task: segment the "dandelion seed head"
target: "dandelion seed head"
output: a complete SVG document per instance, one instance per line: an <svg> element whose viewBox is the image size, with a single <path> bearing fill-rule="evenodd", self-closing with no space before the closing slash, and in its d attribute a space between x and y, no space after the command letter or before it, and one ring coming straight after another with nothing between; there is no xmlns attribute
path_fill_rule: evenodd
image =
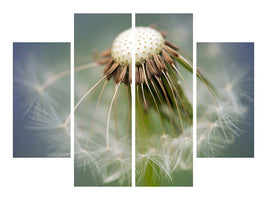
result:
<svg viewBox="0 0 267 200"><path fill-rule="evenodd" d="M139 64L144 63L146 58L152 58L152 55L160 53L162 49L164 44L164 40L162 36L157 30L147 27L136 27L135 30L135 57L136 65L141 65ZM125 66L131 64L132 58L132 29L128 29L117 36L117 37L114 41L111 51L111 54L114 60L122 66Z"/></svg>

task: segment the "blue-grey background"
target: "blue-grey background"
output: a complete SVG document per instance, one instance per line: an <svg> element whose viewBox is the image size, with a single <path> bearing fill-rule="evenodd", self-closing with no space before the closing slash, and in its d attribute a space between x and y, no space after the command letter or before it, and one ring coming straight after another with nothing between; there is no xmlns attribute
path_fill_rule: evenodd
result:
<svg viewBox="0 0 267 200"><path fill-rule="evenodd" d="M218 157L254 157L254 43L249 42L237 43L197 43L197 65L206 70L210 70L214 73L216 73L216 66L224 67L220 71L240 71L240 73L246 72L244 77L242 81L244 85L242 86L245 91L243 92L249 95L250 99L244 98L243 97L242 102L248 109L246 114L238 125L238 127L242 130L242 134L240 137L236 137L235 142L227 147ZM230 69L234 67L236 69Z"/></svg>
<svg viewBox="0 0 267 200"><path fill-rule="evenodd" d="M54 70L53 67L59 63L63 62L68 63L63 70L68 70L70 66L70 43L13 43L13 80L19 79L21 75L20 71L26 71L28 60L32 57L40 64L44 63L47 68L42 70L49 72ZM18 84L13 84L13 157L47 157L46 144L42 137L38 136L28 129L26 127L30 119L29 118L22 109L21 102L25 100L20 96L18 99L18 92L22 92Z"/></svg>

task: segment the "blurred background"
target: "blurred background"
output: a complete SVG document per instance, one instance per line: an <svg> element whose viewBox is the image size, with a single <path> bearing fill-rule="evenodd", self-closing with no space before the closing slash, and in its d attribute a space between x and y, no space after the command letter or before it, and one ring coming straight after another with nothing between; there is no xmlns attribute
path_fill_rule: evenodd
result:
<svg viewBox="0 0 267 200"><path fill-rule="evenodd" d="M240 130L240 136L235 138L234 143L230 145L222 151L223 152L215 157L254 157L254 43L229 43L225 43L197 43L197 65L203 69L209 74L215 77L220 81L223 81L225 85L233 83L234 95L240 99L240 103L245 110L245 114L241 118L237 125ZM201 91L199 90L198 96L201 97ZM216 87L216 80L210 80L214 82Z"/></svg>
<svg viewBox="0 0 267 200"><path fill-rule="evenodd" d="M13 43L13 123L13 157L45 157L49 156L50 151L48 148L48 137L41 131L29 129L32 125L32 118L35 118L34 113L36 109L35 105L41 104L42 98L38 99L36 92L32 90L35 85L43 83L50 76L59 72L70 69L70 43ZM47 90L47 94L53 95L55 100L58 101L58 112L61 112L69 114L70 102L70 81L68 75L61 80L61 83L53 86ZM36 97L37 101L29 110L25 109L25 105L29 106L30 102ZM65 145L69 148L69 141Z"/></svg>

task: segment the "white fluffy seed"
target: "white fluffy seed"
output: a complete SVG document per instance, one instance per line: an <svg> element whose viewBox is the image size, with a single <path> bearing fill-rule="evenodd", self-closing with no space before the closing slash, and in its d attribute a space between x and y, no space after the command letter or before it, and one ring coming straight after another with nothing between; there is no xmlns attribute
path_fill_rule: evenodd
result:
<svg viewBox="0 0 267 200"><path fill-rule="evenodd" d="M162 49L164 44L164 40L162 36L159 32L154 29L147 27L136 27L135 30L135 63L137 66L142 64L140 63L144 63L146 58L152 58L153 53L154 54L158 54L160 53ZM129 29L119 34L115 40L114 39L113 45L111 49L111 53L112 57L115 61L116 62L123 66L125 66L131 64L132 60L132 29Z"/></svg>

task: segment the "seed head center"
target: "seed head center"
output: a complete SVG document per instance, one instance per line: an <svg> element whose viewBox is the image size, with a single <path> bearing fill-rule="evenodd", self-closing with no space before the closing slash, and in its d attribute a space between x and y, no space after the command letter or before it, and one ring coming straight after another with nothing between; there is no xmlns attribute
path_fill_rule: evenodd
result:
<svg viewBox="0 0 267 200"><path fill-rule="evenodd" d="M153 53L154 54L158 54L160 53L162 49L164 44L164 40L162 36L159 32L154 29L147 27L136 27L135 30L135 65L137 66L142 64L140 63L144 63L146 58L152 58ZM126 66L132 63L132 29L129 29L125 31L121 33L120 33L114 41L111 49L111 53L112 57L115 61L116 62L123 66Z"/></svg>

